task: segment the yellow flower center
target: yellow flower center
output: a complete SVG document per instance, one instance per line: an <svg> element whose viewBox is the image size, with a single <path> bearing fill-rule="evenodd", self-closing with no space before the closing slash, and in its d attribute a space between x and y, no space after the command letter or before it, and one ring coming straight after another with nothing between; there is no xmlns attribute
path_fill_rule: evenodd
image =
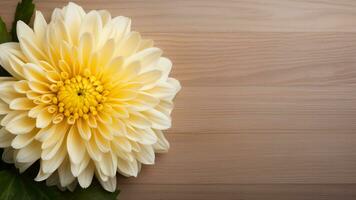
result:
<svg viewBox="0 0 356 200"><path fill-rule="evenodd" d="M50 86L52 90L58 92L52 99L53 104L57 106L55 110L57 110L69 119L68 122L73 122L77 119L81 117L88 119L90 115L97 115L98 111L103 110L103 104L106 100L109 93L106 89L105 91L102 83L93 76L84 76L78 75L74 77L69 77L65 71L61 73L62 80Z"/></svg>

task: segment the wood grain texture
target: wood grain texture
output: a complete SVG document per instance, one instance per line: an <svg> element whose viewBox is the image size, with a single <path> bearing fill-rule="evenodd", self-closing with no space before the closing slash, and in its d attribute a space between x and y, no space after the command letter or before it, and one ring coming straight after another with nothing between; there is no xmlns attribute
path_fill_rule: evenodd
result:
<svg viewBox="0 0 356 200"><path fill-rule="evenodd" d="M257 185L197 185L170 185L164 184L166 185L138 185L134 187L131 185L125 185L121 186L122 190L120 197L126 200L135 200L138 195L146 200L171 200L194 199L213 199L236 200L273 200L311 200L350 199L355 199L356 197L355 193L356 185L352 184L333 185L333 184L328 185L292 184L283 184L265 185L261 184ZM133 197L132 192L137 195Z"/></svg>
<svg viewBox="0 0 356 200"><path fill-rule="evenodd" d="M267 1L261 0L223 0L219 1L213 0L149 0L104 0L73 0L84 6L87 10L94 9L106 9L117 15L131 16L135 22L135 27L140 27L140 31L155 32L226 32L247 31L264 32L268 31L287 32L298 32L302 31L311 32L329 31L346 32L356 32L356 22L354 18L356 14L356 2L352 0L271 0ZM48 14L56 7L62 7L67 0L37 0L38 9ZM2 7L7 6L1 12L5 15L7 20L11 20L10 16L14 13L11 8L14 8L16 1L10 0L1 0Z"/></svg>
<svg viewBox="0 0 356 200"><path fill-rule="evenodd" d="M87 9L107 9L114 15L125 15L133 18L133 29L141 32L144 37L154 39L156 45L163 49L165 55L173 60L174 64L172 75L181 81L183 88L176 100L176 108L173 114L173 127L167 133L172 148L168 154L158 155L156 165L144 166L139 178L118 178L122 190L121 199L126 200L144 199L149 200L213 200L217 199L238 200L356 200L356 10L356 0L219 0L81 0L77 2ZM65 6L66 0L37 0L37 6L48 18L53 8ZM12 0L1 0L0 5L0 14L10 25L16 2Z"/></svg>

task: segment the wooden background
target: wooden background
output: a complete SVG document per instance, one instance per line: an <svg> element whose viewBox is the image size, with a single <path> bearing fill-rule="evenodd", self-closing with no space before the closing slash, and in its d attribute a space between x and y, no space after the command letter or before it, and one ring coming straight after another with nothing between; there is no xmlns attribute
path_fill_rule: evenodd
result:
<svg viewBox="0 0 356 200"><path fill-rule="evenodd" d="M172 147L169 154L159 155L155 166L145 166L138 179L119 178L122 200L211 200L221 199L226 200L319 200L324 199L347 200L356 199L356 16L356 0L167 0L82 0L77 2L87 9L107 9L114 15L132 16L134 29L141 32L146 38L153 38L156 42L174 62L173 76L181 81L183 89L176 99L173 128L167 132ZM0 0L0 14L10 24L17 2L13 0ZM37 0L37 8L49 16L53 8L65 5L66 0Z"/></svg>

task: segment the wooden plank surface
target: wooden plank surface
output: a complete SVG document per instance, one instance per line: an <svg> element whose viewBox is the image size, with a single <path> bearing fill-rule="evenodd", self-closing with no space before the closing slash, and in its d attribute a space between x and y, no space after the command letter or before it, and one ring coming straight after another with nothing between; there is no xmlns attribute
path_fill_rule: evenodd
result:
<svg viewBox="0 0 356 200"><path fill-rule="evenodd" d="M120 199L129 200L143 199L150 200L211 200L219 199L244 200L349 200L356 199L356 6L356 0L219 0L77 0L86 9L107 9L114 15L125 15L133 18L133 27L147 38L152 38L174 62L173 76L181 81L183 88L176 100L176 108L173 114L173 128L166 133L172 145L169 154L159 155L155 166L144 166L139 178L119 178L121 192ZM53 9L65 5L65 0L37 0L37 7L48 17ZM0 14L10 25L16 2L12 0L1 0L0 5Z"/></svg>

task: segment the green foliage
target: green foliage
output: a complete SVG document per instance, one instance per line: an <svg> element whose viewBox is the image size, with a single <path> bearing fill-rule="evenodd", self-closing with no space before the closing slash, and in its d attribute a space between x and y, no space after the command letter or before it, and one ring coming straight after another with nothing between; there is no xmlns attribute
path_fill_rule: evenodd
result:
<svg viewBox="0 0 356 200"><path fill-rule="evenodd" d="M6 25L0 16L0 45L1 43L10 42L11 40L11 36L7 30Z"/></svg>
<svg viewBox="0 0 356 200"><path fill-rule="evenodd" d="M0 171L0 200L115 200L119 192L109 193L102 189L100 185L96 181L87 189L83 189L78 186L74 192L66 191L62 192L54 186L49 187L43 182L36 182L30 177L28 173L21 175L15 170L8 169Z"/></svg>
<svg viewBox="0 0 356 200"><path fill-rule="evenodd" d="M18 41L16 30L16 24L19 20L24 22L27 24L29 23L33 14L35 7L35 6L32 1L33 0L23 0L19 3L18 4L16 8L15 17L15 18L12 25L11 36L12 34L13 41Z"/></svg>
<svg viewBox="0 0 356 200"><path fill-rule="evenodd" d="M0 199L3 200L33 200L37 199L40 200L49 200L56 199L61 195L55 187L46 187L46 185L42 183L36 183L29 178L30 177L20 175L12 170L4 170L0 172Z"/></svg>

